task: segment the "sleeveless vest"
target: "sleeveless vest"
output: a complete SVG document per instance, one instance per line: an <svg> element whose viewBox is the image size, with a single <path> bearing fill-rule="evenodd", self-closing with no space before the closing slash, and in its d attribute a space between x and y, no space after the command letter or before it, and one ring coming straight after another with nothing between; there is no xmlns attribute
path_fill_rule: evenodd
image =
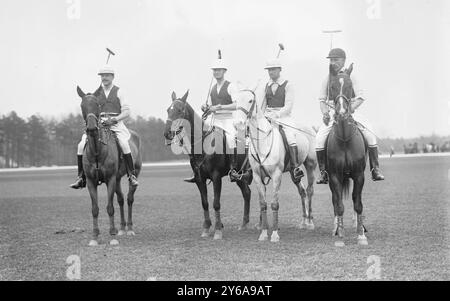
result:
<svg viewBox="0 0 450 301"><path fill-rule="evenodd" d="M231 96L228 92L228 87L230 83L231 82L225 81L220 90L218 94L217 91L217 84L215 85L214 86L210 94L211 98L212 105L225 105L232 104L233 102Z"/></svg>
<svg viewBox="0 0 450 301"><path fill-rule="evenodd" d="M98 90L97 90L95 94L98 99L100 104L102 104L102 113L115 113L120 114L121 112L121 107L120 100L117 95L118 93L119 87L115 86L113 86L107 98L106 96L102 86L100 86Z"/></svg>
<svg viewBox="0 0 450 301"><path fill-rule="evenodd" d="M286 91L285 89L288 82L289 81L285 81L282 85L279 86L274 95L271 86L270 87L268 83L266 86L266 101L267 107L272 108L280 108L285 106L285 101Z"/></svg>

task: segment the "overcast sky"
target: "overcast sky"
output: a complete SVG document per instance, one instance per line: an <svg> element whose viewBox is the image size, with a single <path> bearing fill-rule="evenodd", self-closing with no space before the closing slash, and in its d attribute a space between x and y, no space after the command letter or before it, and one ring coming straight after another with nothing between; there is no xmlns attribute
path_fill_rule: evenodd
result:
<svg viewBox="0 0 450 301"><path fill-rule="evenodd" d="M194 108L199 108L205 101L211 76L210 66L220 47L230 67L227 78L245 85L253 85L260 79L267 80L267 75L263 69L266 61L276 56L278 43L282 42L287 47L282 56L284 65L283 76L293 84L296 91L294 116L306 124L320 125L321 117L317 100L321 82L327 76L328 63L325 58L330 48L330 39L321 30L334 29L344 30L334 40L334 45L347 50L348 62L355 62L354 71L365 91L367 100L360 110L371 122L380 137L410 137L434 133L444 135L450 135L450 79L447 72L450 68L450 1L441 0L326 0L305 1L293 0L228 0L224 1L208 0L66 0L3 0L0 15L0 103L0 115L15 109L23 118L38 113L46 117L79 112L79 99L76 93L76 85L80 85L86 92L93 92L100 82L96 72L106 61L106 46L118 53L111 61L117 72L115 83L122 88L132 108L133 115L152 116L164 119L173 89L181 96L187 89L191 90L189 101Z"/></svg>

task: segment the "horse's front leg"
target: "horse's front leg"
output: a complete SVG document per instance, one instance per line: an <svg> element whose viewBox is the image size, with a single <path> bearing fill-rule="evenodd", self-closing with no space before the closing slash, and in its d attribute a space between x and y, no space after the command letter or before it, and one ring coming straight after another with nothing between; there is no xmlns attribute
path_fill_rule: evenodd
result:
<svg viewBox="0 0 450 301"><path fill-rule="evenodd" d="M268 226L267 213L266 192L266 187L262 181L260 174L261 173L255 172L254 175L254 179L258 192L259 201L260 207L260 224L259 224L261 232L259 237L258 240L260 241L264 241L268 240Z"/></svg>
<svg viewBox="0 0 450 301"><path fill-rule="evenodd" d="M222 185L222 178L219 176L221 175L217 175L213 177L214 199L213 205L215 212L215 220L216 218L215 229L214 240L221 240L223 236L222 229L223 229L223 225L221 221L220 208L221 210L220 200Z"/></svg>
<svg viewBox="0 0 450 301"><path fill-rule="evenodd" d="M100 233L100 232L98 224L98 219L99 211L98 202L97 183L93 181L89 178L87 178L87 185L88 189L91 199L92 206L93 226L93 237L91 241L89 242L89 246L97 246L98 244L98 237Z"/></svg>
<svg viewBox="0 0 450 301"><path fill-rule="evenodd" d="M108 202L107 207L107 211L109 218L110 224L110 228L109 232L112 237L112 239L110 242L111 245L117 245L118 241L114 238L118 233L116 226L115 228L114 213L114 206L113 202L114 198L114 195L116 191L116 176L113 176L108 180L107 185L107 196Z"/></svg>
<svg viewBox="0 0 450 301"><path fill-rule="evenodd" d="M356 214L356 218L358 241L358 245L368 245L368 241L365 235L366 230L363 224L363 218L362 214L363 212L362 195L362 191L364 184L364 173L361 174L354 178L353 189L352 197L354 205L354 211Z"/></svg>
<svg viewBox="0 0 450 301"><path fill-rule="evenodd" d="M282 178L282 170L277 168L275 172L274 172L272 176L273 182L273 199L271 203L271 207L273 215L273 231L271 237L271 242L278 242L280 239L278 232L279 230L279 223L278 219L279 205L279 191L281 186Z"/></svg>

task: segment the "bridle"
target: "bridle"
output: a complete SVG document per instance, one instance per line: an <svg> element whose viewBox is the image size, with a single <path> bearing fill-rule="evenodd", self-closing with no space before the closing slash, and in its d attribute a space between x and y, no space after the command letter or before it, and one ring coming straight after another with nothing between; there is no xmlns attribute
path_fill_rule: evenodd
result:
<svg viewBox="0 0 450 301"><path fill-rule="evenodd" d="M341 89L340 87L340 92L336 97L335 96L333 109L335 110L335 120L339 119L349 123L349 125L354 124L354 122L350 111L351 109L351 99L350 99L345 95L343 93L344 79L340 77ZM353 131L351 135L345 139L341 137L335 133L336 138L342 142L346 143L347 142L351 140L357 132L358 128L354 125L353 130ZM336 109L341 100L343 100L346 104L346 108L344 113L343 114L339 113Z"/></svg>

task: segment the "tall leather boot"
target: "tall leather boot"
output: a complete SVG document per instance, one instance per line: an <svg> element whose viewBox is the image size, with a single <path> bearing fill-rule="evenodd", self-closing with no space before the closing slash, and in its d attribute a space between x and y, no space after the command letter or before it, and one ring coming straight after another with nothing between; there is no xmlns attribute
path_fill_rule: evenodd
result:
<svg viewBox="0 0 450 301"><path fill-rule="evenodd" d="M86 187L86 178L84 174L83 167L82 159L82 155L78 155L77 157L78 169L78 177L75 183L71 184L70 187L70 188L77 189L81 189L85 187Z"/></svg>
<svg viewBox="0 0 450 301"><path fill-rule="evenodd" d="M318 184L328 184L328 174L326 170L326 150L319 150L321 151L316 151L317 157L320 173L320 175L317 181L315 182Z"/></svg>
<svg viewBox="0 0 450 301"><path fill-rule="evenodd" d="M134 165L131 152L128 154L124 154L123 157L125 161L128 173L129 183L130 181L131 186L138 186L139 184L137 180L136 173L134 167Z"/></svg>
<svg viewBox="0 0 450 301"><path fill-rule="evenodd" d="M298 150L297 145L290 145L289 147L291 166L291 171L290 171L292 179L295 183L299 183L304 175L303 171L301 170L300 165L298 161Z"/></svg>
<svg viewBox="0 0 450 301"><path fill-rule="evenodd" d="M378 148L376 147L369 147L369 160L372 177L373 181L380 181L385 179L381 172L379 168L378 155Z"/></svg>

